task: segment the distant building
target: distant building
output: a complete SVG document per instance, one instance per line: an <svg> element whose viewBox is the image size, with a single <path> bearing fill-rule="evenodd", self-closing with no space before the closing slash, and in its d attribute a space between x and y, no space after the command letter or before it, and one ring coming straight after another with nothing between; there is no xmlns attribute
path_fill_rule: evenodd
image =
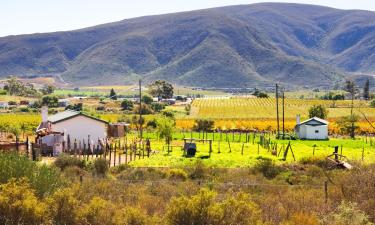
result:
<svg viewBox="0 0 375 225"><path fill-rule="evenodd" d="M295 127L295 131L298 138L305 140L327 140L328 138L328 126L329 122L325 120L315 117L309 119L302 122L299 122L299 116L297 116L297 124Z"/></svg>
<svg viewBox="0 0 375 225"><path fill-rule="evenodd" d="M8 102L0 102L0 109L7 109L9 106Z"/></svg>
<svg viewBox="0 0 375 225"><path fill-rule="evenodd" d="M58 106L61 107L65 107L69 106L70 102L68 99L59 99L58 102Z"/></svg>

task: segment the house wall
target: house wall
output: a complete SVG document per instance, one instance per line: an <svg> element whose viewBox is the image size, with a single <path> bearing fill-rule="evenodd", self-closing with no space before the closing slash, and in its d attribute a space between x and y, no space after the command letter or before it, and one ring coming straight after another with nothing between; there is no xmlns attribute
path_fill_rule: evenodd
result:
<svg viewBox="0 0 375 225"><path fill-rule="evenodd" d="M298 133L298 137L301 139L322 140L328 139L328 127L327 125L311 126L303 124L303 125L300 126L300 129Z"/></svg>
<svg viewBox="0 0 375 225"><path fill-rule="evenodd" d="M71 142L73 143L75 139L83 141L84 139L87 144L88 136L89 134L92 141L96 144L99 139L103 139L107 137L107 126L105 123L80 115L69 119L65 120L52 125L52 130L62 132L66 132L66 138L69 133Z"/></svg>

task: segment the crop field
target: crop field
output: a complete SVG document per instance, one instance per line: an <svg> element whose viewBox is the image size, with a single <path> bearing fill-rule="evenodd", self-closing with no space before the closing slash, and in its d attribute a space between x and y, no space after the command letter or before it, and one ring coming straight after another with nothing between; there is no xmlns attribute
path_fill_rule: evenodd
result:
<svg viewBox="0 0 375 225"><path fill-rule="evenodd" d="M194 120L198 118L206 118L215 120L215 128L220 130L241 129L246 130L253 129L275 131L277 126L276 121L276 102L274 98L254 98L228 97L226 98L209 98L195 99L192 104L190 115L177 121L177 126L183 129L190 129L194 124ZM301 120L308 119L308 108L314 105L324 105L329 110L328 119L331 123L329 127L331 133L338 133L338 128L335 122L339 117L350 115L350 107L351 101L347 100L340 100L336 101L311 99L313 100L289 99L285 99L285 129L289 131L293 130L296 123L295 119L297 114L301 114ZM375 108L369 108L369 102L356 100L354 112L360 116L360 120L359 124L361 132L366 132L370 133L374 132L373 128L367 122L362 115L363 112L370 121L375 121ZM282 117L282 105L280 99L279 104L279 116Z"/></svg>
<svg viewBox="0 0 375 225"><path fill-rule="evenodd" d="M235 119L268 118L276 118L276 100L273 98L249 98L233 97L231 98L207 98L195 99L192 104L191 115L193 117L206 118ZM324 105L329 111L328 118L335 118L347 115L350 113L350 107L351 101L347 100L329 101L331 100L318 100L314 99L310 100L292 99L285 99L285 118L295 118L297 114L300 114L302 118L307 118L308 114L308 108L314 105ZM356 100L355 103L355 112L359 114L359 109L369 117L375 117L375 108L371 108L368 106L369 102ZM280 117L282 114L282 107L281 100L279 100L279 109Z"/></svg>

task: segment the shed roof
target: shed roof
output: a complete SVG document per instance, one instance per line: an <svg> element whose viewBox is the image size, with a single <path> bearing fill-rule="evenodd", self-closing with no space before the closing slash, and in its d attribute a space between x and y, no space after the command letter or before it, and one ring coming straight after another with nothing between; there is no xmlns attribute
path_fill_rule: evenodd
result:
<svg viewBox="0 0 375 225"><path fill-rule="evenodd" d="M312 117L314 118L311 118L307 120L303 121L299 124L297 125L303 125L303 124L315 126L320 125L327 125L330 123L327 121L317 117Z"/></svg>
<svg viewBox="0 0 375 225"><path fill-rule="evenodd" d="M67 110L58 113L54 115L48 117L48 121L54 124L59 122L67 120L75 117L81 115L91 119L96 120L100 122L108 124L108 122L92 116L90 116L81 112L72 110Z"/></svg>

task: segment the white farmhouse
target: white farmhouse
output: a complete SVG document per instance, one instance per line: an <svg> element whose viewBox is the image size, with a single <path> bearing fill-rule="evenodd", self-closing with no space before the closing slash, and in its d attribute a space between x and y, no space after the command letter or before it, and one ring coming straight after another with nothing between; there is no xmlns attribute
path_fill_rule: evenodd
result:
<svg viewBox="0 0 375 225"><path fill-rule="evenodd" d="M98 143L98 140L103 140L107 138L107 130L108 122L85 114L81 112L71 110L67 110L56 114L51 116L46 115L48 111L46 108L42 108L42 122L39 127L38 130L46 129L47 133L62 133L66 142L68 135L71 142L75 140L80 141L84 140L87 144L88 138L92 142L96 144Z"/></svg>
<svg viewBox="0 0 375 225"><path fill-rule="evenodd" d="M297 117L297 124L295 127L295 131L299 139L310 140L327 140L328 138L328 121L321 119L317 117L314 117L300 123L299 122L299 117Z"/></svg>

